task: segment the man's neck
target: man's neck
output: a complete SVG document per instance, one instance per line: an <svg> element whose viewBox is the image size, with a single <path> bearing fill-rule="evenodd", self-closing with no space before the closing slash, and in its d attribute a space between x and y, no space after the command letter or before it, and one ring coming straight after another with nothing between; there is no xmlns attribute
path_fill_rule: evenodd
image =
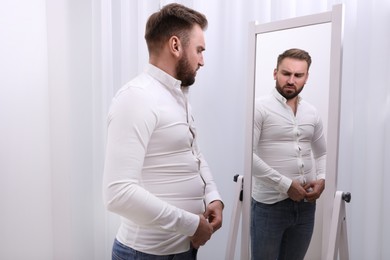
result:
<svg viewBox="0 0 390 260"><path fill-rule="evenodd" d="M298 96L295 97L287 100L286 103L292 110L294 114L295 115L296 115L298 103Z"/></svg>

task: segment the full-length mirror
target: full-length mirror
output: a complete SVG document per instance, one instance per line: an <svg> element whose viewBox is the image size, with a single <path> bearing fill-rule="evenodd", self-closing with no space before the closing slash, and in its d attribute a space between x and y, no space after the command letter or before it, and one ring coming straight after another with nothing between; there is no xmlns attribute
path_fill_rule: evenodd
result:
<svg viewBox="0 0 390 260"><path fill-rule="evenodd" d="M314 230L310 245L306 255L306 259L323 259L326 254L328 235L331 218L331 210L336 186L338 147L339 113L339 101L341 70L342 14L342 5L335 5L331 11L313 15L301 17L265 24L253 24L250 33L250 55L249 78L248 127L247 145L248 153L246 162L248 169L244 177L244 192L242 237L245 241L242 245L241 259L250 259L250 215L253 184L252 173L252 157L253 138L253 123L255 100L271 93L275 88L274 70L277 66L277 57L287 49L298 48L306 51L310 54L312 62L308 74L308 78L300 95L302 99L315 106L322 121L327 148L327 158L324 164L326 171L326 189L317 201ZM313 158L313 164L318 163Z"/></svg>

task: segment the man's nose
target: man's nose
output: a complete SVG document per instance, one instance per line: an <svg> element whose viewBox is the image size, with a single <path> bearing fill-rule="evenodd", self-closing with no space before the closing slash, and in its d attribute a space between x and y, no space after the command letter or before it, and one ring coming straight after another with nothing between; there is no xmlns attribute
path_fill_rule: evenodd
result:
<svg viewBox="0 0 390 260"><path fill-rule="evenodd" d="M204 56L200 57L199 62L198 61L199 66L204 66L204 61L203 57Z"/></svg>
<svg viewBox="0 0 390 260"><path fill-rule="evenodd" d="M288 78L288 83L290 84L294 84L295 80L295 78L293 75Z"/></svg>

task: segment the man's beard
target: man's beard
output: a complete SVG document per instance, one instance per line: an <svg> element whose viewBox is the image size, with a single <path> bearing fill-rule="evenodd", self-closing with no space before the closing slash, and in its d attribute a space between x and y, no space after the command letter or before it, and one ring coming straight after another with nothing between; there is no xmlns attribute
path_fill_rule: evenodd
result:
<svg viewBox="0 0 390 260"><path fill-rule="evenodd" d="M181 81L183 86L187 87L191 85L195 82L195 79L196 71L194 72L189 64L188 59L186 53L184 53L183 57L180 59L177 65L176 70L177 79Z"/></svg>
<svg viewBox="0 0 390 260"><path fill-rule="evenodd" d="M295 86L294 85L294 90L289 89L285 87L281 87L279 83L276 80L276 88L281 95L288 100L292 99L299 95L303 89L304 86L303 85L301 89L296 90Z"/></svg>

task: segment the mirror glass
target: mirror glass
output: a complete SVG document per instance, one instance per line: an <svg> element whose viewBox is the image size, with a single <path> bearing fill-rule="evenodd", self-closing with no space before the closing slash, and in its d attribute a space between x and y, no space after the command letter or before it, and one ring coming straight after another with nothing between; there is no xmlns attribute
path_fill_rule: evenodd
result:
<svg viewBox="0 0 390 260"><path fill-rule="evenodd" d="M297 48L305 50L309 53L312 59L308 80L300 95L307 101L315 106L319 112L323 122L325 135L327 143L326 188L317 204L315 226L313 235L306 259L322 259L327 245L328 232L331 219L331 210L334 193L336 189L338 133L339 121L339 101L341 66L342 5L335 5L332 11L323 13L264 24L254 24L249 34L249 52L254 55L249 61L249 76L248 105L247 110L248 116L246 144L250 158L246 161L246 165L252 164L252 152L253 116L254 100L259 97L270 94L275 87L273 73L276 66L278 55L291 48ZM242 236L243 241L241 255L241 259L250 259L250 226L250 208L252 183L251 176L251 170L245 172L244 179L244 190Z"/></svg>
<svg viewBox="0 0 390 260"><path fill-rule="evenodd" d="M324 124L325 136L327 127L329 87L330 53L331 23L325 23L305 26L289 29L269 32L256 34L256 54L255 77L255 90L254 92L255 98L269 94L275 87L275 81L273 77L273 73L276 66L278 55L291 48L297 48L305 50L309 53L312 59L312 63L309 72L309 78L303 90L300 95L308 102L314 105L319 112ZM307 254L308 259L317 259L320 257L319 252L321 252L322 222L322 199L317 201L316 218L316 223L310 247Z"/></svg>

